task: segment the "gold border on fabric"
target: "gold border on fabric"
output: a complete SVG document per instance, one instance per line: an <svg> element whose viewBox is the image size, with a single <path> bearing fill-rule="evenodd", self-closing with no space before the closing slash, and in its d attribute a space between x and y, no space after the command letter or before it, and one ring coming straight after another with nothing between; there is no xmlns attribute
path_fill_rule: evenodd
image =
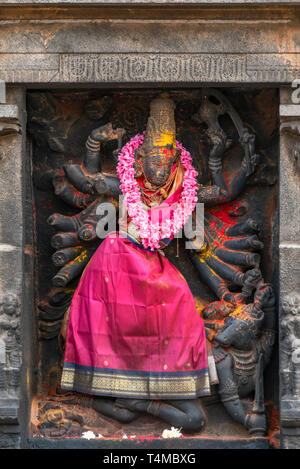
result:
<svg viewBox="0 0 300 469"><path fill-rule="evenodd" d="M103 395L119 397L130 397L152 399L169 399L173 398L190 399L210 394L210 384L208 371L204 370L201 375L187 376L168 376L167 374L161 377L153 376L137 376L118 373L105 373L95 370L83 370L65 365L63 371L61 385L63 389L83 392L88 394Z"/></svg>

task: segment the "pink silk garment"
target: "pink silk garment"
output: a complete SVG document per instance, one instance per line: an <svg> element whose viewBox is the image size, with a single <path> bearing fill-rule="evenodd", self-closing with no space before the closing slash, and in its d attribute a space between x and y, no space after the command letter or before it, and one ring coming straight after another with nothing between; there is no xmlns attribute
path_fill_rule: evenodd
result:
<svg viewBox="0 0 300 469"><path fill-rule="evenodd" d="M192 399L210 394L205 331L203 322L196 309L193 296L185 279L172 263L158 250L151 252L117 233L110 233L99 247L85 269L71 304L67 333L63 372L61 385L62 389L103 396L154 399Z"/></svg>

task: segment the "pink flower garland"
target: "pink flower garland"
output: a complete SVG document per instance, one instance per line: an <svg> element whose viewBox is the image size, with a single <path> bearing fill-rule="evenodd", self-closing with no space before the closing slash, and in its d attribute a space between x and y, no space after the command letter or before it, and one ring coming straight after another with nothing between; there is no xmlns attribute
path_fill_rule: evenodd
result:
<svg viewBox="0 0 300 469"><path fill-rule="evenodd" d="M181 162L184 169L183 188L180 198L173 213L173 216L161 223L153 223L148 211L144 208L138 184L135 178L134 162L135 149L142 145L144 138L144 133L135 136L124 146L119 154L117 170L121 183L121 189L124 195L125 204L129 215L138 228L142 242L144 247L152 250L160 248L159 239L170 238L180 230L187 220L193 211L197 202L197 173L192 164L192 159L190 154L180 143L176 141L177 148L181 151Z"/></svg>

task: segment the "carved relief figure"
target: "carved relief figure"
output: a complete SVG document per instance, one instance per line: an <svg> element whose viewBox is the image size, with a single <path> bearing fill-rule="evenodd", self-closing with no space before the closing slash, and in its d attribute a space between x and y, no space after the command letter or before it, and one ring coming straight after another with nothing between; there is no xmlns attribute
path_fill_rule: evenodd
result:
<svg viewBox="0 0 300 469"><path fill-rule="evenodd" d="M143 413L148 413L186 431L196 431L203 427L206 418L199 397L208 396L215 385L226 409L233 418L257 435L264 435L267 427L263 396L263 370L270 357L274 339L274 293L270 284L265 283L260 268L260 253L264 246L259 237L259 225L246 215L246 207L239 203L232 204L244 188L247 179L255 170L260 157L255 151L254 136L243 124L239 116L225 97L216 90L203 90L201 109L193 116L196 123L205 123L211 144L208 165L211 175L211 185L200 185L189 153L176 139L174 103L166 94L152 100L145 133L136 136L122 146L126 129L115 128L109 123L93 130L86 143L86 154L81 165L69 163L53 176L55 193L65 201L81 210L79 214L68 216L54 213L48 221L59 232L52 237L52 245L56 250L52 260L60 269L53 279L53 285L64 287L81 274L80 281L64 319L60 335L64 350L64 363L60 388L94 396L92 405L100 414L129 423ZM204 242L199 244L196 239L189 239L194 248L187 251L201 279L219 299L206 305L199 315L186 280L164 255L163 249L168 245L191 214L195 225L194 207L197 201L205 204ZM219 116L229 114L236 127L244 155L240 167L230 179L224 177L222 155L233 144L219 124ZM100 202L112 201L117 206L118 196L123 193L129 214L123 218L118 231L109 233L101 244L97 236L97 224L106 218L97 211ZM118 140L118 174L102 172L100 147L112 140ZM63 314L70 302L63 293L52 297L52 305ZM245 408L240 400L255 389L255 397L252 406ZM188 211L180 217L178 208L184 200ZM219 104L209 100L212 94ZM235 222L229 214L234 214Z"/></svg>
<svg viewBox="0 0 300 469"><path fill-rule="evenodd" d="M86 268L72 301L68 323L63 373L61 385L62 389L73 390L96 395L118 398L114 400L102 397L94 400L94 406L99 412L122 419L135 418L138 412L147 412L160 416L174 425L190 429L202 428L204 417L196 397L209 395L209 379L207 365L206 341L204 325L196 310L194 300L185 280L163 254L160 249L168 242L167 236L155 230L153 207L160 206L162 214L162 223L168 223L168 234L172 231L169 206L176 212L176 204L186 202L190 215L195 205L197 188L196 173L191 164L191 158L183 149L179 150L175 136L174 103L166 97L160 97L152 101L145 137L135 138L121 152L119 158L119 174L122 181L123 194L129 198L129 217L121 233L109 234L95 253ZM147 226L143 226L133 214L140 209L139 217ZM135 174L138 184L133 194L134 177L129 176ZM132 145L136 147L131 162L130 153ZM140 234L142 229L147 234L142 238ZM141 195L140 208L138 198L140 190ZM168 405L161 405L161 400L166 401Z"/></svg>
<svg viewBox="0 0 300 469"><path fill-rule="evenodd" d="M280 323L281 353L281 374L283 394L283 398L290 399L294 397L299 399L300 391L300 356L299 352L300 348L300 297L297 293L292 293L283 297L281 307L282 314Z"/></svg>
<svg viewBox="0 0 300 469"><path fill-rule="evenodd" d="M2 331L4 331L0 339L0 393L2 397L14 395L19 385L19 374L21 363L19 336L19 322L16 317L19 315L18 306L16 295L8 293L0 298L0 323Z"/></svg>

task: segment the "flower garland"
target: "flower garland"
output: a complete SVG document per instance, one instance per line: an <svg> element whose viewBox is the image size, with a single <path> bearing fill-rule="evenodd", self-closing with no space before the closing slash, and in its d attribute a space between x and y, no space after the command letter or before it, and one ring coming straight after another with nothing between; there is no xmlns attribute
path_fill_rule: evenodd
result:
<svg viewBox="0 0 300 469"><path fill-rule="evenodd" d="M176 205L176 209L172 213L173 216L161 223L155 223L152 221L148 211L144 208L138 184L135 178L134 162L135 160L135 149L142 145L144 138L144 133L135 136L124 146L119 154L118 159L117 171L121 182L121 189L124 195L125 204L129 215L138 228L142 242L144 247L152 250L160 248L159 240L172 237L181 229L193 211L197 202L197 171L193 168L191 155L180 143L176 141L177 148L181 151L181 162L184 169L183 188L179 201Z"/></svg>

